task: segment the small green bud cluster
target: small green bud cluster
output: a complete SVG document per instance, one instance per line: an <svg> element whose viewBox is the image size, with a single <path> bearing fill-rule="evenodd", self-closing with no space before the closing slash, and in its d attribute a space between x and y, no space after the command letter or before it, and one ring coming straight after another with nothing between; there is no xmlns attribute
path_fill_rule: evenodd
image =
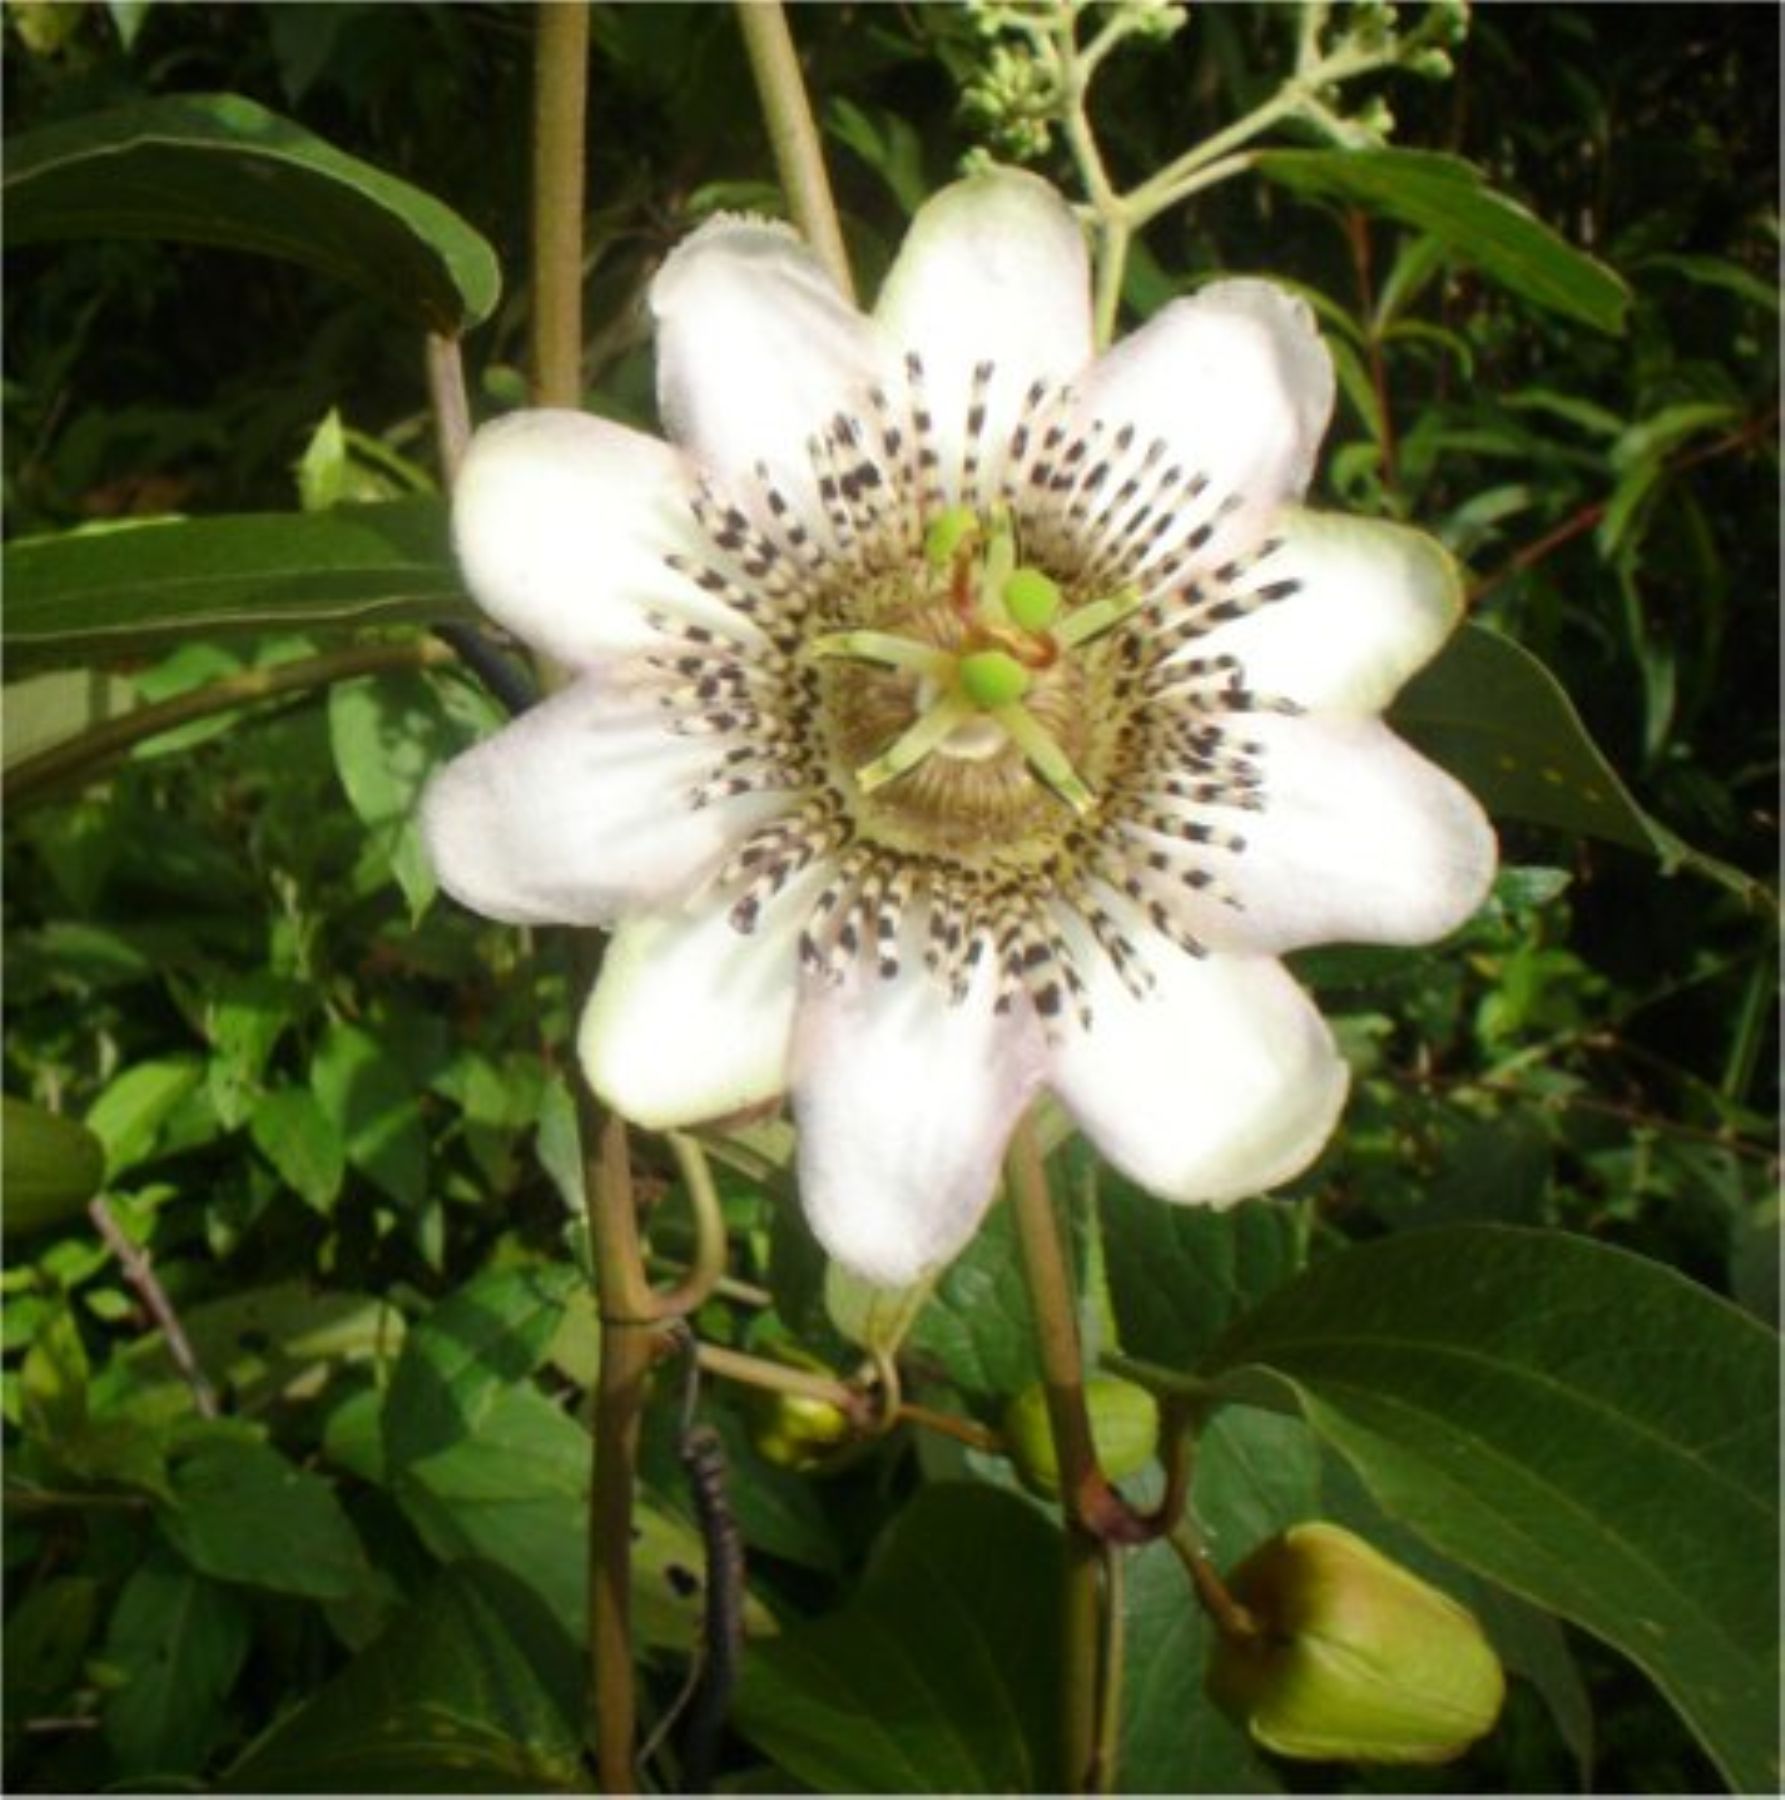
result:
<svg viewBox="0 0 1785 1800"><path fill-rule="evenodd" d="M1115 10L1123 20L1124 34L1144 40L1163 42L1178 32L1187 22L1189 9L1183 0L1125 0Z"/></svg>
<svg viewBox="0 0 1785 1800"><path fill-rule="evenodd" d="M833 1401L804 1394L756 1389L745 1404L751 1440L756 1453L772 1465L802 1473L818 1472L835 1464L855 1446L858 1436L854 1420ZM772 1360L810 1373L826 1375L831 1373L818 1358L791 1341L775 1341L763 1346Z"/></svg>
<svg viewBox="0 0 1785 1800"><path fill-rule="evenodd" d="M1398 9L1384 0L1358 0L1347 15L1347 35L1352 43L1360 49L1376 52L1389 52L1394 45L1398 22Z"/></svg>
<svg viewBox="0 0 1785 1800"><path fill-rule="evenodd" d="M1386 100L1380 96L1371 96L1354 116L1352 123L1366 136L1379 142L1392 135L1396 123L1394 115Z"/></svg>
<svg viewBox="0 0 1785 1800"><path fill-rule="evenodd" d="M1063 92L1056 67L1028 44L993 44L986 60L966 85L962 105L967 120L986 135L995 151L1016 162L1032 162L1044 156L1051 146L1053 127L1062 114Z"/></svg>

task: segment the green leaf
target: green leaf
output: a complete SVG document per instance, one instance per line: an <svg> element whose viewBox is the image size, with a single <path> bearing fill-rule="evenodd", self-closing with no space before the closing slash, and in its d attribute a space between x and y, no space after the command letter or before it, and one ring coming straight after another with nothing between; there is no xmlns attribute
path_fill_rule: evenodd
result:
<svg viewBox="0 0 1785 1800"><path fill-rule="evenodd" d="M1637 804L1586 730L1568 695L1543 663L1520 645L1483 627L1469 624L1455 634L1439 656L1407 685L1393 707L1389 721L1417 747L1462 780L1493 814L1605 839L1658 856L1667 868L1690 867L1757 905L1764 901L1762 886L1741 871L1694 850Z"/></svg>
<svg viewBox="0 0 1785 1800"><path fill-rule="evenodd" d="M106 1663L123 1677L123 1685L108 1695L103 1712L103 1729L122 1777L195 1774L226 1728L223 1704L244 1662L251 1643L250 1621L241 1600L228 1589L189 1568L159 1547L126 1581L111 1621L104 1652Z"/></svg>
<svg viewBox="0 0 1785 1800"><path fill-rule="evenodd" d="M89 1576L57 1575L34 1579L5 1619L4 1702L9 1762L13 1751L12 1737L26 1720L54 1711L63 1714L78 1683L82 1664L99 1617L100 1581Z"/></svg>
<svg viewBox="0 0 1785 1800"><path fill-rule="evenodd" d="M941 1484L921 1490L883 1538L854 1597L843 1609L756 1647L745 1657L732 1715L733 1725L798 1781L819 1792L1047 1793L1063 1789L1055 1746L1059 1737L1060 1537L1038 1510L1004 1492L966 1484Z"/></svg>
<svg viewBox="0 0 1785 1800"><path fill-rule="evenodd" d="M370 292L439 334L457 335L490 315L501 293L496 255L484 239L451 210L413 186L336 149L307 130L238 95L182 94L83 116L8 139L3 189L5 238L9 245L92 237L143 238L218 246L292 260Z"/></svg>
<svg viewBox="0 0 1785 1800"><path fill-rule="evenodd" d="M882 178L908 216L916 212L927 197L930 185L925 174L922 139L917 130L899 113L883 108L866 109L841 96L831 99L824 108L825 131L853 151Z"/></svg>
<svg viewBox="0 0 1785 1800"><path fill-rule="evenodd" d="M444 1561L479 1560L501 1567L541 1598L574 1641L586 1634L586 1569L590 1448L587 1433L535 1389L523 1385L502 1391L484 1413L475 1435L392 1473L391 1486L404 1512L432 1553ZM643 1502L634 1509L634 1626L641 1644L686 1650L695 1639L701 1612L703 1549L690 1528ZM746 1627L753 1633L771 1632L774 1624L758 1604L746 1602ZM384 1430L390 1432L393 1401L387 1401Z"/></svg>
<svg viewBox="0 0 1785 1800"><path fill-rule="evenodd" d="M1252 163L1261 173L1297 193L1358 205L1427 232L1484 274L1533 303L1608 333L1622 333L1631 294L1616 272L1572 246L1515 201L1485 185L1481 172L1463 159L1432 152L1392 149L1331 151L1270 150L1256 154Z"/></svg>
<svg viewBox="0 0 1785 1800"><path fill-rule="evenodd" d="M949 1380L971 1395L1002 1400L1040 1378L1034 1326L1010 1208L1002 1203L994 1208L964 1253L946 1268L909 1335L912 1350L938 1360Z"/></svg>
<svg viewBox="0 0 1785 1800"><path fill-rule="evenodd" d="M1233 1318L1296 1274L1305 1260L1310 1215L1306 1207L1277 1201L1248 1202L1227 1210L1165 1204L1107 1170L1099 1174L1099 1197L1107 1278L1121 1345L1129 1354L1166 1365L1184 1366L1201 1354Z"/></svg>
<svg viewBox="0 0 1785 1800"><path fill-rule="evenodd" d="M0 1178L0 1218L6 1235L41 1230L81 1214L88 1200L100 1191L105 1175L105 1146L91 1130L46 1109L8 1095L0 1099L0 1153L3 1157L3 1174Z"/></svg>
<svg viewBox="0 0 1785 1800"><path fill-rule="evenodd" d="M432 866L421 841L417 817L422 791L434 770L497 723L486 710L468 711L469 691L457 684L441 685L415 674L334 684L329 693L329 729L336 770L356 816L367 829L369 842L386 858L416 920L425 912L437 891Z"/></svg>
<svg viewBox="0 0 1785 1800"><path fill-rule="evenodd" d="M1496 1227L1462 1227L1409 1233L1323 1260L1233 1328L1204 1365L1231 1396L1297 1403L1311 1426L1352 1464L1377 1502L1460 1563L1607 1639L1652 1676L1739 1789L1770 1792L1777 1788L1777 1339L1749 1317L1661 1266L1572 1236Z"/></svg>
<svg viewBox="0 0 1785 1800"><path fill-rule="evenodd" d="M393 1375L384 1426L384 1453L393 1471L447 1448L476 1431L502 1392L537 1369L562 1320L569 1295L580 1279L570 1265L554 1264L496 1270L477 1277L437 1305L410 1329Z"/></svg>
<svg viewBox="0 0 1785 1800"><path fill-rule="evenodd" d="M104 1145L108 1179L151 1156L164 1126L187 1097L197 1089L203 1078L203 1066L193 1057L171 1057L133 1065L114 1079L89 1109L85 1126Z"/></svg>
<svg viewBox="0 0 1785 1800"><path fill-rule="evenodd" d="M166 520L25 540L4 548L4 647L17 660L74 662L134 654L171 645L201 632L282 632L309 627L356 627L472 616L448 548L445 503L432 497L333 509L325 513L245 515Z"/></svg>
<svg viewBox="0 0 1785 1800"><path fill-rule="evenodd" d="M369 1294L314 1289L300 1279L249 1289L181 1310L181 1322L197 1362L243 1413L254 1413L295 1388L313 1391L324 1375L341 1365L396 1357L404 1338L404 1317L390 1302ZM135 1380L151 1383L182 1380L160 1335L137 1340L124 1354Z"/></svg>
<svg viewBox="0 0 1785 1800"><path fill-rule="evenodd" d="M270 1445L240 1436L234 1428L209 1435L173 1464L173 1502L157 1510L162 1531L196 1569L220 1579L324 1600L345 1598L369 1577L361 1544L327 1481L296 1467Z"/></svg>
<svg viewBox="0 0 1785 1800"><path fill-rule="evenodd" d="M428 1144L417 1095L390 1053L360 1026L336 1025L323 1040L312 1061L311 1080L316 1097L342 1137L348 1160L401 1206L418 1210L427 1196Z"/></svg>
<svg viewBox="0 0 1785 1800"><path fill-rule="evenodd" d="M283 1180L316 1212L327 1217L339 1192L345 1174L346 1152L339 1129L311 1092L294 1088L269 1093L256 1103L248 1124L252 1140Z"/></svg>
<svg viewBox="0 0 1785 1800"><path fill-rule="evenodd" d="M20 1371L19 1383L25 1429L30 1436L55 1447L79 1438L88 1423L90 1363L76 1322L65 1301L42 1322L35 1334Z"/></svg>
<svg viewBox="0 0 1785 1800"><path fill-rule="evenodd" d="M238 1793L490 1793L582 1791L576 1654L525 1593L496 1571L466 1565L439 1573L389 1630L301 1706L281 1719L228 1773L223 1790Z"/></svg>

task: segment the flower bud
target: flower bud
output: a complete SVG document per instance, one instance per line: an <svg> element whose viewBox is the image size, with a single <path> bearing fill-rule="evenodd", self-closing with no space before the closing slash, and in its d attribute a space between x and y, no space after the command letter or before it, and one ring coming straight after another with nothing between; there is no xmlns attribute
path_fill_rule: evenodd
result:
<svg viewBox="0 0 1785 1800"><path fill-rule="evenodd" d="M1328 1523L1296 1525L1251 1553L1229 1577L1231 1595L1258 1623L1257 1637L1225 1636L1217 1643L1207 1682L1215 1701L1244 1722L1255 1741L1280 1755L1304 1759L1413 1764L1450 1761L1490 1729L1500 1710L1505 1686L1499 1662L1472 1614L1352 1534Z"/></svg>
<svg viewBox="0 0 1785 1800"><path fill-rule="evenodd" d="M1153 1458L1157 1447L1159 1420L1157 1403L1150 1391L1117 1377L1097 1376L1085 1382L1085 1396L1097 1459L1105 1475L1113 1481L1138 1472ZM1024 1481L1037 1492L1053 1499L1061 1492L1059 1464L1049 1418L1045 1388L1037 1382L1014 1397L1006 1407L1003 1422L1006 1447Z"/></svg>
<svg viewBox="0 0 1785 1800"><path fill-rule="evenodd" d="M756 1451L769 1464L802 1473L812 1472L833 1462L840 1451L852 1443L856 1432L847 1414L834 1403L809 1396L777 1392L755 1395L749 1410L751 1440Z"/></svg>

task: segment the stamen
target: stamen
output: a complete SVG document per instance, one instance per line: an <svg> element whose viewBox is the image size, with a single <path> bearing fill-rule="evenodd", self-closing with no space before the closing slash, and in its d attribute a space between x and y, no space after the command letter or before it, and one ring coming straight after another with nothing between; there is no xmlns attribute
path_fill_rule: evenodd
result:
<svg viewBox="0 0 1785 1800"><path fill-rule="evenodd" d="M862 793L870 794L915 767L941 746L956 729L975 717L976 709L968 699L949 693L916 720L886 751L856 771L856 781Z"/></svg>
<svg viewBox="0 0 1785 1800"><path fill-rule="evenodd" d="M1065 753L1046 730L1019 704L996 708L991 715L1018 747L1036 773L1065 803L1082 816L1092 811L1096 803L1094 795L1078 775Z"/></svg>
<svg viewBox="0 0 1785 1800"><path fill-rule="evenodd" d="M1143 604L1143 597L1138 589L1131 588L1074 610L1054 634L1057 643L1064 651L1076 648L1093 641L1121 624Z"/></svg>
<svg viewBox="0 0 1785 1800"><path fill-rule="evenodd" d="M866 630L825 634L811 641L807 648L814 657L853 660L916 673L941 685L948 682L954 667L954 659L942 650L893 634Z"/></svg>

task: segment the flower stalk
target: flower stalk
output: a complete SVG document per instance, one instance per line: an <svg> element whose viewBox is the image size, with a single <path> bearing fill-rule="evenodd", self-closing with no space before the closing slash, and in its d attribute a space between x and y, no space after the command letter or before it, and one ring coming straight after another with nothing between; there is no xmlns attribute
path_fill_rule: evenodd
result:
<svg viewBox="0 0 1785 1800"><path fill-rule="evenodd" d="M817 130L781 0L738 0L736 12L769 133L779 179L794 221L844 295L854 298L854 285Z"/></svg>
<svg viewBox="0 0 1785 1800"><path fill-rule="evenodd" d="M588 1702L598 1784L607 1793L634 1792L637 1703L631 1612L631 1544L638 1438L654 1355L656 1311L648 1282L632 1187L626 1123L583 1090L578 1094L585 1194L601 1325L601 1358L592 1418L593 1455L588 1532ZM584 0L563 0L539 8L535 63L532 242L532 388L541 406L575 407L581 399L583 238L589 21ZM574 962L592 979L601 955L596 939L577 939ZM541 659L541 677L547 689L559 684L559 673Z"/></svg>
<svg viewBox="0 0 1785 1800"><path fill-rule="evenodd" d="M535 53L532 212L533 301L531 328L533 388L537 405L576 406L581 400L582 332L582 272L589 19L585 0L557 0L539 8Z"/></svg>
<svg viewBox="0 0 1785 1800"><path fill-rule="evenodd" d="M1007 1161L1008 1189L1038 1341L1065 1514L1064 1625L1062 1680L1063 1769L1070 1792L1100 1792L1109 1776L1107 1753L1100 1756L1101 1724L1109 1712L1105 1612L1109 1596L1104 1578L1102 1534L1090 1523L1121 1504L1098 1466L1087 1405L1073 1287L1052 1205L1040 1146L1031 1119L1018 1125Z"/></svg>
<svg viewBox="0 0 1785 1800"><path fill-rule="evenodd" d="M1010 29L1021 29L1052 76L1059 119L1085 191L1095 239L1095 342L1105 348L1113 338L1129 250L1135 235L1159 215L1201 191L1253 167L1256 153L1245 148L1286 119L1300 117L1340 143L1368 140L1379 134L1367 116L1355 122L1340 116L1326 100L1333 89L1360 76L1398 65L1433 75L1449 69L1441 47L1460 28L1438 7L1407 37L1365 28L1343 32L1330 45L1323 42L1332 19L1327 0L1305 0L1298 22L1295 66L1277 90L1252 110L1191 147L1124 193L1112 179L1089 117L1088 96L1094 75L1112 50L1128 37L1167 33L1173 26L1151 24L1143 12L1118 7L1085 46L1076 41L1082 6L1064 6L1046 30L1011 19Z"/></svg>

